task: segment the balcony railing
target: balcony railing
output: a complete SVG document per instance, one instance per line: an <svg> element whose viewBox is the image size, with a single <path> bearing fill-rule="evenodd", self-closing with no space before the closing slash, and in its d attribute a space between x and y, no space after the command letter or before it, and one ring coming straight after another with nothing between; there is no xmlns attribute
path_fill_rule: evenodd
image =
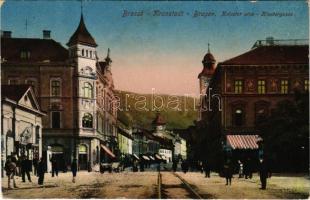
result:
<svg viewBox="0 0 310 200"><path fill-rule="evenodd" d="M271 37L270 38L266 38L266 40L257 40L253 46L252 48L254 48L262 46L281 46L285 45L290 46L294 46L309 45L309 40L307 39L296 39L280 40L276 40Z"/></svg>

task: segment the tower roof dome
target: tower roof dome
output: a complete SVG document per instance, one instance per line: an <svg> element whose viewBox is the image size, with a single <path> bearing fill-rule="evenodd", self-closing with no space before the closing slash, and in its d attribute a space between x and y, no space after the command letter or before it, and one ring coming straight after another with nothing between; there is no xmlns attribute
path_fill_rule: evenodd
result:
<svg viewBox="0 0 310 200"><path fill-rule="evenodd" d="M70 46L74 44L82 44L91 46L96 47L97 45L94 39L88 31L85 25L83 17L83 14L81 14L80 22L78 27L74 33L70 38L69 43L68 41L67 45Z"/></svg>
<svg viewBox="0 0 310 200"><path fill-rule="evenodd" d="M214 56L210 53L209 52L204 56L203 61L203 63L215 63L216 60L215 60Z"/></svg>
<svg viewBox="0 0 310 200"><path fill-rule="evenodd" d="M165 125L166 123L166 122L160 114L159 112L158 112L155 118L152 123L154 125Z"/></svg>
<svg viewBox="0 0 310 200"><path fill-rule="evenodd" d="M208 51L206 55L205 53L205 55L202 62L205 63L215 63L216 61L213 55L210 51L210 48L208 43Z"/></svg>

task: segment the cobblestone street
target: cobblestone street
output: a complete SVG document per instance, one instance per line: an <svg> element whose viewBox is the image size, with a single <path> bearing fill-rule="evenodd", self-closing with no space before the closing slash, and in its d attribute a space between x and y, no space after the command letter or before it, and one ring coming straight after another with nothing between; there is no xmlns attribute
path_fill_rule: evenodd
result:
<svg viewBox="0 0 310 200"><path fill-rule="evenodd" d="M38 186L36 177L32 176L33 183L22 183L19 176L16 181L18 188L9 190L7 188L7 178L2 178L2 193L4 198L134 198L159 198L158 176L158 172L135 172L107 173L101 174L97 172L78 172L77 183L72 183L72 173L60 173L58 177L52 178L50 174L46 174L44 186ZM185 174L181 172L175 173L185 180L192 189L196 191L202 198L254 198L258 199L269 198L308 198L310 187L310 180L302 176L297 177L289 176L274 176L268 180L267 190L259 190L260 185L259 178L255 173L253 179L243 179L233 178L232 186L225 186L225 180L213 172L210 179L206 179L203 174L195 172L190 172ZM161 198L198 198L190 193L182 181L170 172L161 172Z"/></svg>

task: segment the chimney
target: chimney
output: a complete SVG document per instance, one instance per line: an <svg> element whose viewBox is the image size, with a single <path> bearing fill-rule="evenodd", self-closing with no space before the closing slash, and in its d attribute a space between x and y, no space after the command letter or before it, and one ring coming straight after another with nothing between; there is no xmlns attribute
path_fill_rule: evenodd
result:
<svg viewBox="0 0 310 200"><path fill-rule="evenodd" d="M43 39L51 39L51 31L49 30L43 30Z"/></svg>
<svg viewBox="0 0 310 200"><path fill-rule="evenodd" d="M2 31L2 37L5 38L11 38L12 32L10 31Z"/></svg>

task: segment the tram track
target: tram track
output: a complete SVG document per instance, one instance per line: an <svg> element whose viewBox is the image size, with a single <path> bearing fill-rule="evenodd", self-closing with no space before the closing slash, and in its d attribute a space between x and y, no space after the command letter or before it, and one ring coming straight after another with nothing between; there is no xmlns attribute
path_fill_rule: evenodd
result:
<svg viewBox="0 0 310 200"><path fill-rule="evenodd" d="M158 175L158 198L161 199L178 199L182 198L182 199L186 198L195 199L203 199L198 193L198 192L194 190L192 186L184 179L176 173L174 172L162 172L164 173L159 172Z"/></svg>

